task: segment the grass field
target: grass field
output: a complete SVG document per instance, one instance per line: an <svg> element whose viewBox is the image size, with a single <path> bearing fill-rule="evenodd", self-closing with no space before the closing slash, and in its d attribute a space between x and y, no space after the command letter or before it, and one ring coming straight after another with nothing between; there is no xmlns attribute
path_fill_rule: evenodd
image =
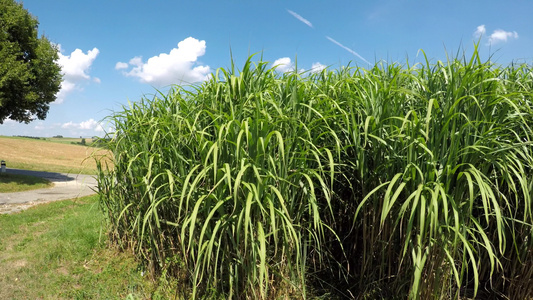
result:
<svg viewBox="0 0 533 300"><path fill-rule="evenodd" d="M10 215L0 215L0 299L125 299L165 299L170 298L170 289L160 288L166 285L154 283L132 255L107 246L107 236L102 229L103 216L98 206L96 195L75 200L60 201L33 207L21 213Z"/></svg>
<svg viewBox="0 0 533 300"><path fill-rule="evenodd" d="M75 140L77 141L81 139L69 139L65 138L61 139L42 140L12 137L0 137L0 160L5 160L8 168L17 168L31 170L70 173L95 174L96 166L94 159L88 158L93 154L103 153L105 151L98 148L69 144Z"/></svg>

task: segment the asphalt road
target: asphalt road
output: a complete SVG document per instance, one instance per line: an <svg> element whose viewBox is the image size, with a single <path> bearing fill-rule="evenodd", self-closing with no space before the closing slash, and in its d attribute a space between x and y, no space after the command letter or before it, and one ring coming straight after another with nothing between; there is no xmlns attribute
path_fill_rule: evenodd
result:
<svg viewBox="0 0 533 300"><path fill-rule="evenodd" d="M93 175L73 174L33 171L8 168L5 173L28 175L40 177L50 180L54 184L53 187L28 191L11 193L0 193L0 213L9 213L19 211L33 205L52 201L72 199L89 195L94 194L97 186L97 182Z"/></svg>

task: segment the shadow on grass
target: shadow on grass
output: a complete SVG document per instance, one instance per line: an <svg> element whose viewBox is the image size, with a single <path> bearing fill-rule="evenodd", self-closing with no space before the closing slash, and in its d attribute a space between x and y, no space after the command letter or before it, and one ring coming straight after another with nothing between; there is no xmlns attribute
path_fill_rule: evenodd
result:
<svg viewBox="0 0 533 300"><path fill-rule="evenodd" d="M7 174L18 175L22 175L42 178L54 182L64 182L71 181L75 180L78 173L70 173L66 174L55 172L41 171L22 169L15 169L9 168L11 169L7 169Z"/></svg>
<svg viewBox="0 0 533 300"><path fill-rule="evenodd" d="M0 193L11 192L16 192L49 187L52 185L51 181L47 179L39 177L27 175L16 174L4 173L0 173Z"/></svg>

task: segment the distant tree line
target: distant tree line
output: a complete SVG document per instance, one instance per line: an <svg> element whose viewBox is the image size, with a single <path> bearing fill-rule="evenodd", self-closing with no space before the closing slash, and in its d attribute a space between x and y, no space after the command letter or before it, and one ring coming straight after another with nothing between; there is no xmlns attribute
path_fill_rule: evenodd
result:
<svg viewBox="0 0 533 300"><path fill-rule="evenodd" d="M105 138L93 137L92 141L89 145L89 146L94 147L103 148L107 148L107 145L110 140L110 138Z"/></svg>
<svg viewBox="0 0 533 300"><path fill-rule="evenodd" d="M32 136L16 135L12 135L15 137L25 138L34 139L46 139L44 138Z"/></svg>
<svg viewBox="0 0 533 300"><path fill-rule="evenodd" d="M86 144L86 140L85 138L81 138L81 141L79 142L71 142L71 144L86 146L87 142Z"/></svg>

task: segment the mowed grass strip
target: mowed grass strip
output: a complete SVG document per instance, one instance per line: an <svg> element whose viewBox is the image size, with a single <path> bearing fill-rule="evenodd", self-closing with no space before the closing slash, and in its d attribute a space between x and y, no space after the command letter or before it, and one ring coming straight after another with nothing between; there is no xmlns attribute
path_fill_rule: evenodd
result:
<svg viewBox="0 0 533 300"><path fill-rule="evenodd" d="M45 140L48 141L56 143L68 144L72 144L72 143L76 144L77 143L81 143L82 139L82 138L46 138ZM89 138L83 138L84 139L85 139L87 145L91 144L94 140L95 139Z"/></svg>
<svg viewBox="0 0 533 300"><path fill-rule="evenodd" d="M31 190L45 188L50 187L54 184L46 179L38 177L32 176L4 173L6 174L0 174L0 193L5 193L26 191Z"/></svg>
<svg viewBox="0 0 533 300"><path fill-rule="evenodd" d="M169 297L170 290L154 283L132 255L107 246L107 237L102 226L103 216L97 204L97 196L91 196L73 200L60 201L36 206L18 214L0 215L0 299L122 299L128 297L132 299L164 299Z"/></svg>
<svg viewBox="0 0 533 300"><path fill-rule="evenodd" d="M92 155L100 155L107 151L97 148L88 147L77 145L54 143L45 141L28 139L5 137L0 137L0 160L6 161L7 168L14 168L54 172L69 173L96 174L96 165Z"/></svg>

